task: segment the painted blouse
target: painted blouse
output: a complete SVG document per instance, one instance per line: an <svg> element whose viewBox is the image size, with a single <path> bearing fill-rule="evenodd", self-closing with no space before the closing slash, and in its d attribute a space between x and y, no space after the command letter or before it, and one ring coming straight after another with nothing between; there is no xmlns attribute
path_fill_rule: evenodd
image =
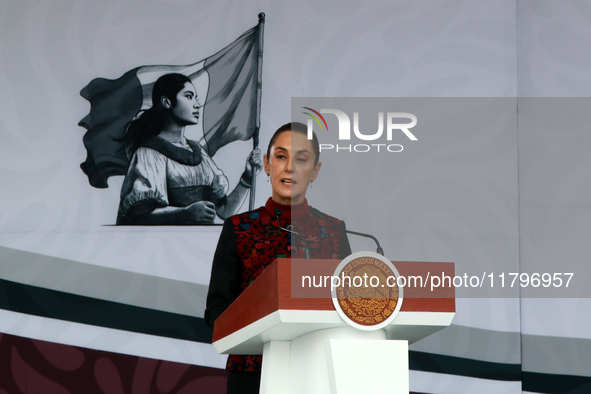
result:
<svg viewBox="0 0 591 394"><path fill-rule="evenodd" d="M195 202L202 201L210 201L219 206L226 197L229 187L227 178L197 141L185 140L180 144L173 144L159 137L153 137L143 142L133 155L129 168L121 189L121 197L117 220L117 224L133 224L135 218L156 209L169 206L178 207L185 207Z"/></svg>

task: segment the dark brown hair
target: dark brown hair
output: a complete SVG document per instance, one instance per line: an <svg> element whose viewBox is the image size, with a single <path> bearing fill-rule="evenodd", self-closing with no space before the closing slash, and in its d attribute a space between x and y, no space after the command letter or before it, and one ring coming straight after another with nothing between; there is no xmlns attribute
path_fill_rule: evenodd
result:
<svg viewBox="0 0 591 394"><path fill-rule="evenodd" d="M182 90L186 82L191 83L191 79L183 74L171 73L159 77L154 84L152 92L152 107L145 111L135 119L130 122L125 137L124 136L126 152L130 158L144 140L157 135L162 131L163 125L164 113L171 110L162 107L161 97L165 96L169 99L173 108L176 104L176 96L178 92Z"/></svg>

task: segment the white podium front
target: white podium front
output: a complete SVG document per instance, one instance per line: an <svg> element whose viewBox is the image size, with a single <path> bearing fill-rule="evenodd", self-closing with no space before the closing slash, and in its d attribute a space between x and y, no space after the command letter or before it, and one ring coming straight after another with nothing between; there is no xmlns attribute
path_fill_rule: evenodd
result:
<svg viewBox="0 0 591 394"><path fill-rule="evenodd" d="M298 259L277 259L253 282L215 322L213 337L213 344L217 351L224 354L263 354L261 393L271 394L354 393L364 392L375 393L408 393L408 345L450 325L455 313L455 301L452 287L442 294L442 298L429 298L428 288L406 289L402 307L393 321L381 330L364 331L351 327L337 312L330 297L330 288L325 289L327 294L321 298L291 298L291 264L298 264ZM453 263L394 262L395 266L402 276L421 274L436 265L453 277ZM331 275L340 262L339 260L315 260L327 275Z"/></svg>

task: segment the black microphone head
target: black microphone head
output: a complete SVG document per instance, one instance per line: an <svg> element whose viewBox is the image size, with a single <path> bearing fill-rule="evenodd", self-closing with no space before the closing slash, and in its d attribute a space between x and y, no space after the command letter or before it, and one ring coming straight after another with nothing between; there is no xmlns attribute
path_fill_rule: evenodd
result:
<svg viewBox="0 0 591 394"><path fill-rule="evenodd" d="M275 215L276 216L274 217L281 218L282 214L282 212L281 208L277 207L276 207L274 211Z"/></svg>
<svg viewBox="0 0 591 394"><path fill-rule="evenodd" d="M286 227L287 230L292 231L294 230L294 226L290 224Z"/></svg>

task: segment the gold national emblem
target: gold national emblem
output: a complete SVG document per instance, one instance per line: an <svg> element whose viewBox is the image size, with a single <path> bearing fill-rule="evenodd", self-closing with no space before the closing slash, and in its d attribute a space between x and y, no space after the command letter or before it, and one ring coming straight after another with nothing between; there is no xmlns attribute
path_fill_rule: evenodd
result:
<svg viewBox="0 0 591 394"><path fill-rule="evenodd" d="M394 278L395 274L389 266L379 259L370 256L355 258L345 265L339 274L341 285L336 288L336 298L342 312L353 322L363 326L373 326L382 323L393 314L399 301L399 288Z"/></svg>

